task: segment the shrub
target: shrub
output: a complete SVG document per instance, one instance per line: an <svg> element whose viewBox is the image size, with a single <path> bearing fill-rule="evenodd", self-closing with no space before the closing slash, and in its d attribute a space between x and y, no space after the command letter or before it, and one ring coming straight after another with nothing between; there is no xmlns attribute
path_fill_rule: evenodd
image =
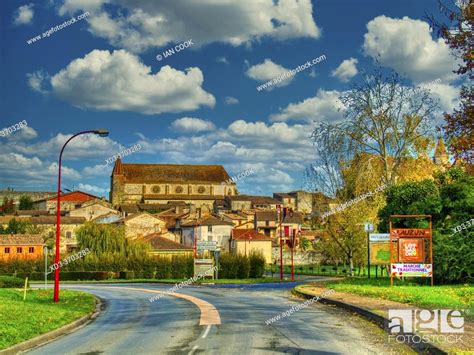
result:
<svg viewBox="0 0 474 355"><path fill-rule="evenodd" d="M11 276L0 276L0 288L17 288L24 287L25 280L17 277Z"/></svg>
<svg viewBox="0 0 474 355"><path fill-rule="evenodd" d="M265 268L265 259L261 253L252 253L249 258L250 269L249 273L249 277L254 278L260 278L263 276Z"/></svg>
<svg viewBox="0 0 474 355"><path fill-rule="evenodd" d="M245 279L249 277L250 267L249 257L242 255L237 255L236 257L237 271L237 278L241 279Z"/></svg>

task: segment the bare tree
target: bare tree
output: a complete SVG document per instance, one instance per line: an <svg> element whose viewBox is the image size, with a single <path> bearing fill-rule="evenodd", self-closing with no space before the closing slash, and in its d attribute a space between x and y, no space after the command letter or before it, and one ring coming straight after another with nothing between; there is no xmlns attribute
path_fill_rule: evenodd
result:
<svg viewBox="0 0 474 355"><path fill-rule="evenodd" d="M344 135L350 140L351 146L354 151L364 151L377 157L382 165L382 182L390 185L395 182L401 163L405 157L416 155L416 146L418 141L432 135L434 126L433 114L438 105L437 100L433 99L427 90L406 86L399 75L394 73L388 78L384 77L380 68L373 74L365 74L361 83L354 85L352 89L342 95L340 99L344 106L344 115L346 119L342 124L334 126L338 133Z"/></svg>

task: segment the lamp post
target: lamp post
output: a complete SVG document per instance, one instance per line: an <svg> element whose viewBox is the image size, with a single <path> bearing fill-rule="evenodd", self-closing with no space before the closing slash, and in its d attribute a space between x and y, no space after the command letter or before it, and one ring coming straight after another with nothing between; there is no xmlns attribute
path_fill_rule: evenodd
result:
<svg viewBox="0 0 474 355"><path fill-rule="evenodd" d="M96 134L102 137L107 137L109 133L107 129L98 129L92 130L84 131L77 133L68 139L64 144L61 150L59 158L58 177L57 207L56 230L56 240L55 247L56 245L55 258L55 264L58 265L60 256L60 206L61 184L61 177L62 155L64 150L67 144L74 138L80 135L85 134ZM54 296L54 302L58 304L59 298L59 267L57 267L55 271Z"/></svg>

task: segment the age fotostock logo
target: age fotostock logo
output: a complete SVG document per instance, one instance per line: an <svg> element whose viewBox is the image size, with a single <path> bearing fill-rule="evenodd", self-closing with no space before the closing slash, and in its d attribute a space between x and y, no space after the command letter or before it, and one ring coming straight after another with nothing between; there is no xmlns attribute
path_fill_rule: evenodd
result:
<svg viewBox="0 0 474 355"><path fill-rule="evenodd" d="M389 323L388 327L390 331L389 340L393 338L399 343L410 342L416 343L437 342L457 342L463 338L457 334L464 333L464 318L460 310L455 310L444 309L436 310L419 310L411 309L397 310L389 309Z"/></svg>

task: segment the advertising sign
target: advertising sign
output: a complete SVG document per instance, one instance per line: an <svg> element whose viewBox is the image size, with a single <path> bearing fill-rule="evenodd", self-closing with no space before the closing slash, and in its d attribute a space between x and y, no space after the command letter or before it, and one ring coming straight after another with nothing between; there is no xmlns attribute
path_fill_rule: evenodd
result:
<svg viewBox="0 0 474 355"><path fill-rule="evenodd" d="M405 228L394 228L396 229L392 229L392 237L395 238L406 237L417 238L415 237L422 238L426 238L431 237L431 230L429 229L425 229L413 228L409 229Z"/></svg>
<svg viewBox="0 0 474 355"><path fill-rule="evenodd" d="M399 240L399 261L402 262L414 263L419 262L424 262L424 258L423 239L414 239L404 238Z"/></svg>
<svg viewBox="0 0 474 355"><path fill-rule="evenodd" d="M214 259L194 259L194 276L200 275L214 277L213 260Z"/></svg>
<svg viewBox="0 0 474 355"><path fill-rule="evenodd" d="M404 276L405 277L432 277L432 264L408 264L396 263L391 265L391 275L400 277Z"/></svg>
<svg viewBox="0 0 474 355"><path fill-rule="evenodd" d="M375 243L371 243L370 248L370 261L371 265L388 265L390 262L390 243L388 242L377 242Z"/></svg>

